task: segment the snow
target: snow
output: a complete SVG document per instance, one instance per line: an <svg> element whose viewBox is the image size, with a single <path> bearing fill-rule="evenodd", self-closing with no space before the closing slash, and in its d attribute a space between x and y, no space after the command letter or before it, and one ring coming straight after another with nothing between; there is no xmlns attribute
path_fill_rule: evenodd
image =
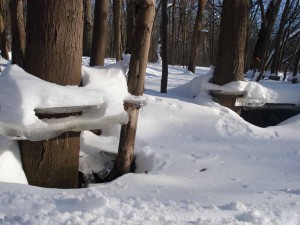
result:
<svg viewBox="0 0 300 225"><path fill-rule="evenodd" d="M16 142L2 136L0 142L0 224L169 224L230 225L266 224L275 225L300 225L300 183L299 179L300 159L299 139L300 133L300 115L295 116L274 127L260 128L246 122L232 111L213 102L208 93L209 89L244 90L248 91L248 97L260 97L269 102L283 102L300 103L300 84L291 84L287 82L263 81L258 84L254 82L234 82L222 88L208 84L213 68L196 68L195 75L178 66L169 66L169 94L160 94L161 64L149 64L146 75L145 94L147 105L140 112L135 149L137 169L136 173L123 176L109 183L92 185L88 188L73 190L47 189L28 185L21 168L20 159ZM107 59L107 68L93 68L83 67L83 71L93 75L84 82L85 88L61 87L41 81L13 66L9 68L16 73L3 72L0 78L1 121L17 124L32 124L39 120L32 115L32 108L45 105L50 88L56 97L49 97L54 100L46 106L58 106L69 102L56 102L62 96L76 96L78 102L84 99L85 104L101 104L110 115L116 115L122 107L122 101L128 97L125 92L114 85L124 84L124 79L112 75L123 69L122 65L112 65L113 59ZM81 154L89 161L93 155L103 151L116 154L118 146L119 125L107 125L103 135L99 137L88 131L81 132ZM13 109L15 104L19 107L17 112L9 114L9 109ZM37 95L42 88L44 98ZM108 78L104 83L100 82L102 77ZM31 83L27 89L26 83L29 78ZM123 97L112 94L115 90ZM108 107L110 100L116 105ZM19 93L10 92L11 88ZM12 76L21 77L13 80ZM2 77L9 76L9 80Z"/></svg>

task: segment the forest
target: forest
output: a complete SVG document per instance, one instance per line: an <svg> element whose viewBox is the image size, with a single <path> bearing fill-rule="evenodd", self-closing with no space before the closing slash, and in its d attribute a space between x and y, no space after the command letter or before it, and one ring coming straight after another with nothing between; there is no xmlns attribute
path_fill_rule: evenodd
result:
<svg viewBox="0 0 300 225"><path fill-rule="evenodd" d="M300 118L300 0L295 0L0 0L0 224L135 224L262 225L300 224L299 152Z"/></svg>

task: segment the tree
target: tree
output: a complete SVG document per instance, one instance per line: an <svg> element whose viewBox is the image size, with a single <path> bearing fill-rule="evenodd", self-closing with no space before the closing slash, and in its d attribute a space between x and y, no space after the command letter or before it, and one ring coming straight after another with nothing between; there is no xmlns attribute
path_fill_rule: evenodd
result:
<svg viewBox="0 0 300 225"><path fill-rule="evenodd" d="M230 82L238 80L243 80L245 57L245 52L247 36L247 29L249 10L249 0L224 0L222 8L221 21L220 34L218 46L217 60L212 82L219 85L223 85Z"/></svg>
<svg viewBox="0 0 300 225"><path fill-rule="evenodd" d="M195 73L195 69L197 60L199 53L200 38L202 27L202 20L204 9L206 2L206 0L199 0L198 3L198 7L197 14L195 22L193 34L192 38L192 42L191 46L189 62L188 70L192 72L193 73Z"/></svg>
<svg viewBox="0 0 300 225"><path fill-rule="evenodd" d="M122 1L120 0L114 0L113 3L113 10L114 28L114 50L116 61L117 61L121 60L122 56L122 52L121 33L121 15Z"/></svg>
<svg viewBox="0 0 300 225"><path fill-rule="evenodd" d="M7 2L4 0L0 0L0 34L1 44L0 42L1 55L2 57L8 60L9 58L7 44L7 38L6 21L6 6Z"/></svg>
<svg viewBox="0 0 300 225"><path fill-rule="evenodd" d="M132 45L132 34L135 24L135 0L126 0L126 37L126 48L125 52L126 54L130 54L131 53Z"/></svg>
<svg viewBox="0 0 300 225"><path fill-rule="evenodd" d="M82 49L83 5L82 0L62 0L58 1L48 0L28 0L27 14L25 66L26 71L44 80L61 85L79 85L81 80ZM67 188L76 188L78 184L78 178L79 154L80 146L79 133L65 133L54 139L43 141L20 141L20 147L23 167L30 184L44 187Z"/></svg>
<svg viewBox="0 0 300 225"><path fill-rule="evenodd" d="M148 59L149 48L154 16L155 14L155 0L138 0L137 6L136 25L133 32L133 45L128 74L128 89L129 93L135 96L143 96L145 75ZM125 109L128 113L129 117L129 122L121 127L120 141L119 144L118 153L113 172L110 176L111 178L130 172L132 162L133 158L135 139L138 117L140 104L128 101L124 105Z"/></svg>
<svg viewBox="0 0 300 225"><path fill-rule="evenodd" d="M92 45L90 62L90 66L102 66L104 65L105 53L106 45L107 41L108 27L109 2L108 0L96 0L95 4L94 19L94 25L93 34Z"/></svg>
<svg viewBox="0 0 300 225"><path fill-rule="evenodd" d="M91 55L91 51L93 28L92 8L92 5L91 0L83 0L84 8L84 17L83 36L83 56L89 56Z"/></svg>
<svg viewBox="0 0 300 225"><path fill-rule="evenodd" d="M167 9L168 1L166 0L161 0L162 2L162 11L161 30L161 35L162 47L161 51L162 63L162 69L161 88L161 93L167 93L168 73L168 14Z"/></svg>
<svg viewBox="0 0 300 225"><path fill-rule="evenodd" d="M9 6L10 10L11 25L12 43L12 64L17 64L22 67L24 66L26 41L25 25L24 18L23 4L23 0L10 0Z"/></svg>

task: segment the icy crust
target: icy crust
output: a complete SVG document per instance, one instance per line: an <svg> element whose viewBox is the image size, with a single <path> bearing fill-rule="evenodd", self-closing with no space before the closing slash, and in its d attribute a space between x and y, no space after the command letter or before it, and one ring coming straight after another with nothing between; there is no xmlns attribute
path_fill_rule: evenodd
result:
<svg viewBox="0 0 300 225"><path fill-rule="evenodd" d="M96 67L98 68L86 67L83 68L83 87L73 86L62 86L42 80L26 72L21 68L16 65L9 65L2 73L0 77L0 134L11 137L13 139L27 139L35 141L53 138L66 131L77 131L97 129L110 124L121 124L127 122L127 115L123 107L123 101L128 95L125 76L126 70L126 62L121 62L116 64L105 67ZM35 114L34 108L50 108L74 106L89 106L90 104L97 107L82 114L82 116L75 116L58 119L46 119L40 120Z"/></svg>

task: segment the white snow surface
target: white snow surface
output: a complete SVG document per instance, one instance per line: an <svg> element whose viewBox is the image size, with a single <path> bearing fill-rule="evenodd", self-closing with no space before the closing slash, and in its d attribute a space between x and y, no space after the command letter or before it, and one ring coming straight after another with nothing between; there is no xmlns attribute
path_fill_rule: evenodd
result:
<svg viewBox="0 0 300 225"><path fill-rule="evenodd" d="M135 149L137 168L136 173L125 175L109 183L93 185L86 189L68 190L39 188L28 185L21 166L17 143L1 135L0 143L0 224L164 224L233 225L300 225L300 139L300 115L295 116L274 127L260 128L246 122L232 111L213 102L207 93L207 89L222 88L248 91L248 97L262 97L268 102L288 102L300 104L300 84L291 84L287 82L264 81L258 84L253 82L235 82L222 87L217 87L207 83L212 73L210 68L197 68L195 75L178 66L169 66L169 94L160 94L161 65L149 63L146 76L145 95L148 99L147 106L141 109L137 133ZM31 86L27 88L8 78L2 86L4 71L0 77L1 121L19 124L32 124L38 120L32 116L32 108L43 104L58 105L57 99L62 99L57 90L61 88L66 97L70 95L84 98L87 104L93 103L114 102L115 107L123 107L121 102L113 101L117 97L112 94L103 99L97 91L106 92L117 82L123 82L121 78L112 79L108 86L94 80L97 76L84 80L87 90L74 87L61 87L41 81L34 77L30 77ZM100 151L117 152L118 145L119 125L109 125L102 136L97 136L87 130L81 133L81 154L92 155ZM45 101L50 98L48 102L37 101L40 88L55 90L57 97L45 97ZM20 77L21 82L26 82L21 69L12 66L15 75ZM15 99L8 95L10 88L18 92L19 98ZM16 113L7 111L15 104L19 108ZM109 77L109 70L121 65L110 65L104 76ZM25 102L31 102L31 107L24 107ZM96 69L84 67L83 72ZM107 64L112 64L112 59L107 59ZM97 70L105 71L105 67ZM43 87L36 87L37 83ZM99 90L94 92L90 89Z"/></svg>

